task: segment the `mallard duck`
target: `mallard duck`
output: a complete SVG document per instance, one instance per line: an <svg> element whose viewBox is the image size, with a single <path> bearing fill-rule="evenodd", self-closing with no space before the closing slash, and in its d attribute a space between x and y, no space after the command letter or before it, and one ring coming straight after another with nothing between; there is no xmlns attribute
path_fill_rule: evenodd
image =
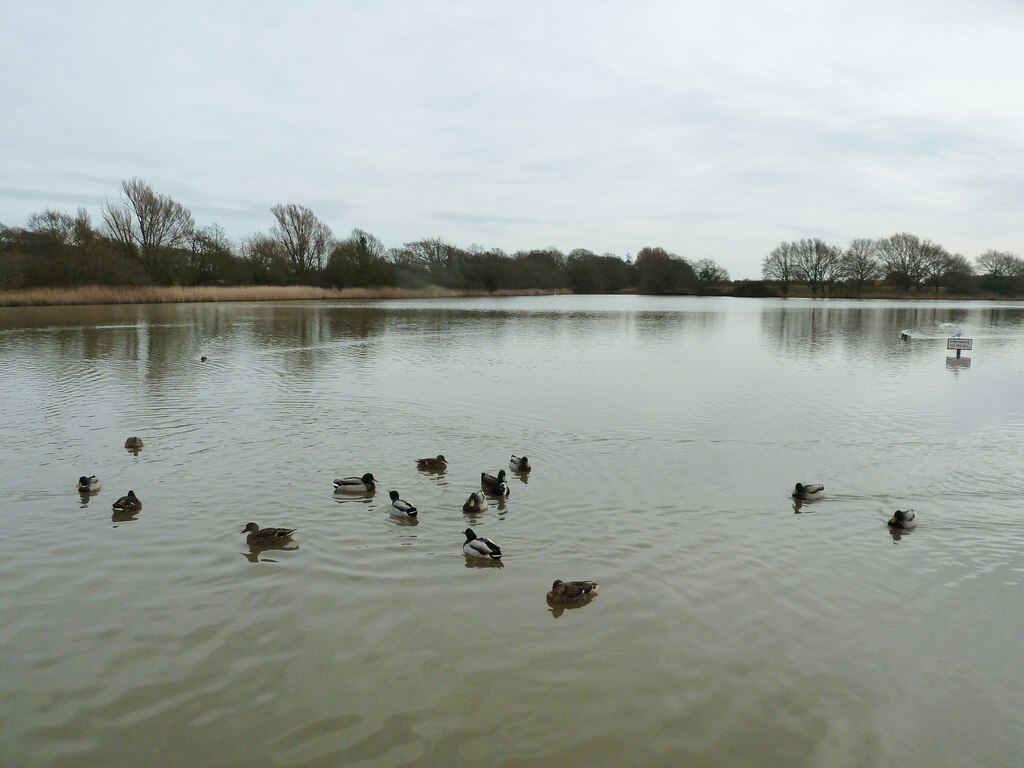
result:
<svg viewBox="0 0 1024 768"><path fill-rule="evenodd" d="M100 489L100 482L96 475L90 476L81 476L78 482L77 489L79 493L87 493L98 492Z"/></svg>
<svg viewBox="0 0 1024 768"><path fill-rule="evenodd" d="M143 448L143 441L140 437L136 436L132 436L127 438L124 445L125 448L131 450L137 450Z"/></svg>
<svg viewBox="0 0 1024 768"><path fill-rule="evenodd" d="M366 473L360 477L352 476L333 480L334 489L334 493L365 493L375 491L375 479L372 473Z"/></svg>
<svg viewBox="0 0 1024 768"><path fill-rule="evenodd" d="M402 518L416 518L418 511L415 506L401 499L398 491L394 490L389 492L392 502L390 512L391 515Z"/></svg>
<svg viewBox="0 0 1024 768"><path fill-rule="evenodd" d="M442 471L447 469L447 462L444 456L440 454L433 458L421 458L416 460L417 466L419 469L426 470L440 470Z"/></svg>
<svg viewBox="0 0 1024 768"><path fill-rule="evenodd" d="M465 530L466 541L463 548L466 555L474 557L497 560L503 556L500 547L492 541L486 538L478 537L470 527Z"/></svg>
<svg viewBox="0 0 1024 768"><path fill-rule="evenodd" d="M823 497L825 488L823 484L802 484L797 482L791 497L804 501L811 501L819 499Z"/></svg>
<svg viewBox="0 0 1024 768"><path fill-rule="evenodd" d="M260 529L256 522L248 522L240 533L248 533L246 541L250 545L261 545L282 544L291 540L292 536L296 529L276 528L273 527Z"/></svg>
<svg viewBox="0 0 1024 768"><path fill-rule="evenodd" d="M200 361L200 362L204 363L208 361L208 357L204 355L205 356L201 356Z"/></svg>
<svg viewBox="0 0 1024 768"><path fill-rule="evenodd" d="M525 473L530 471L532 467L529 463L528 459L525 455L520 457L512 455L509 464L511 470L515 472Z"/></svg>
<svg viewBox="0 0 1024 768"><path fill-rule="evenodd" d="M478 491L470 494L463 507L463 512L473 514L480 513L487 510L488 504L486 497L483 493Z"/></svg>
<svg viewBox="0 0 1024 768"><path fill-rule="evenodd" d="M888 521L888 526L892 528L905 529L909 529L915 527L917 523L915 513L912 508L907 510L896 510L892 517Z"/></svg>
<svg viewBox="0 0 1024 768"><path fill-rule="evenodd" d="M547 600L554 603L572 603L587 600L597 594L598 583L589 581L576 581L564 582L560 580L554 580L551 591L547 593Z"/></svg>
<svg viewBox="0 0 1024 768"><path fill-rule="evenodd" d="M495 495L508 497L511 493L505 480L506 473L503 469L498 472L497 476L484 472L481 473L481 485L485 492Z"/></svg>
<svg viewBox="0 0 1024 768"><path fill-rule="evenodd" d="M133 490L129 490L126 495L119 498L112 504L112 509L130 512L136 512L142 509L142 503Z"/></svg>

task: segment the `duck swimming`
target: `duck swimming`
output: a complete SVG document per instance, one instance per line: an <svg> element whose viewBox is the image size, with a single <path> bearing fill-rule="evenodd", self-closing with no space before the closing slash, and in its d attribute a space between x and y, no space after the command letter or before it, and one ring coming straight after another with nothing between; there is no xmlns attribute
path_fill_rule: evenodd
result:
<svg viewBox="0 0 1024 768"><path fill-rule="evenodd" d="M495 495L508 497L511 493L505 480L506 473L503 469L498 472L497 476L485 472L481 473L481 485L485 492Z"/></svg>
<svg viewBox="0 0 1024 768"><path fill-rule="evenodd" d="M892 517L888 521L889 528L908 529L915 527L917 523L915 513L912 508L907 510L896 510Z"/></svg>
<svg viewBox="0 0 1024 768"><path fill-rule="evenodd" d="M131 450L140 450L143 446L143 441L140 437L136 436L132 436L127 438L124 445L125 448Z"/></svg>
<svg viewBox="0 0 1024 768"><path fill-rule="evenodd" d="M365 493L375 491L375 479L372 473L366 473L360 477L350 477L340 478L333 480L334 489L334 493Z"/></svg>
<svg viewBox="0 0 1024 768"><path fill-rule="evenodd" d="M533 467L529 463L528 459L525 455L520 457L512 455L509 464L511 470L515 472L525 473L530 471Z"/></svg>
<svg viewBox="0 0 1024 768"><path fill-rule="evenodd" d="M416 460L417 467L422 470L428 470L443 471L447 469L447 462L444 456L440 454L433 458L421 458Z"/></svg>
<svg viewBox="0 0 1024 768"><path fill-rule="evenodd" d="M480 513L488 509L488 503L485 494L478 491L470 494L467 500L464 504L463 509L464 513L468 513L473 514Z"/></svg>
<svg viewBox="0 0 1024 768"><path fill-rule="evenodd" d="M555 603L572 603L587 600L597 594L598 583L589 581L576 581L564 582L560 580L555 580L551 590L547 594L548 601Z"/></svg>
<svg viewBox="0 0 1024 768"><path fill-rule="evenodd" d="M823 484L809 484L805 485L797 482L791 497L804 501L811 501L819 499L823 497L825 488Z"/></svg>
<svg viewBox="0 0 1024 768"><path fill-rule="evenodd" d="M262 545L283 544L289 542L296 529L276 528L273 527L260 529L256 522L248 522L240 533L248 533L246 541L250 545Z"/></svg>
<svg viewBox="0 0 1024 768"><path fill-rule="evenodd" d="M413 505L401 499L398 491L394 490L389 492L392 502L390 512L391 515L402 518L416 518L418 514L417 508Z"/></svg>
<svg viewBox="0 0 1024 768"><path fill-rule="evenodd" d="M117 510L131 512L136 512L142 509L142 503L133 490L129 490L126 495L119 498L112 503L112 509Z"/></svg>
<svg viewBox="0 0 1024 768"><path fill-rule="evenodd" d="M486 538L478 537L470 527L465 530L466 541L463 548L465 554L469 556L494 560L498 560L503 556L500 547L492 541Z"/></svg>
<svg viewBox="0 0 1024 768"><path fill-rule="evenodd" d="M90 476L81 476L78 482L77 489L79 493L89 493L98 492L100 489L100 482L96 475Z"/></svg>

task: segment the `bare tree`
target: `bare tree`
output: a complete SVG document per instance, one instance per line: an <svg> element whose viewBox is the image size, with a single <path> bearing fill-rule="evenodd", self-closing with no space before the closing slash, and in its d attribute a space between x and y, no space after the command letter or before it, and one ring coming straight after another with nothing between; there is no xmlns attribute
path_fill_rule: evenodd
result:
<svg viewBox="0 0 1024 768"><path fill-rule="evenodd" d="M841 251L838 247L830 245L818 238L804 239L792 244L795 257L794 264L794 276L808 285L815 296L823 285L830 285L838 277L840 264Z"/></svg>
<svg viewBox="0 0 1024 768"><path fill-rule="evenodd" d="M878 248L875 240L869 238L853 239L841 258L841 277L850 283L858 294L867 283L872 282L880 276L881 272L878 256Z"/></svg>
<svg viewBox="0 0 1024 768"><path fill-rule="evenodd" d="M929 274L929 256L923 243L917 236L907 233L898 233L878 241L879 258L884 270L886 279L895 283L905 290L919 287Z"/></svg>
<svg viewBox="0 0 1024 768"><path fill-rule="evenodd" d="M168 277L167 250L186 245L194 227L193 217L189 210L169 196L156 193L149 184L138 178L121 181L122 199L120 204L111 204L108 200L103 203L103 217L109 235L126 256L138 260L153 277L164 278Z"/></svg>
<svg viewBox="0 0 1024 768"><path fill-rule="evenodd" d="M1005 277L1024 276L1024 259L1010 252L989 250L977 257L976 261L979 269L986 275L997 277Z"/></svg>
<svg viewBox="0 0 1024 768"><path fill-rule="evenodd" d="M75 218L68 213L47 208L42 213L33 213L28 217L26 229L56 244L65 245L73 244L75 237Z"/></svg>
<svg viewBox="0 0 1024 768"><path fill-rule="evenodd" d="M332 244L332 233L330 228L319 220L309 208L294 204L279 204L272 207L271 211L277 222L271 229L270 234L280 245L285 256L295 275L301 276L313 271L321 272Z"/></svg>
<svg viewBox="0 0 1024 768"><path fill-rule="evenodd" d="M709 285L729 281L729 275L727 270L712 259L705 258L694 262L692 266L696 275L697 281L703 285Z"/></svg>
<svg viewBox="0 0 1024 768"><path fill-rule="evenodd" d="M795 266L796 257L794 243L782 242L764 260L762 264L762 276L767 280L774 280L780 282L783 295L788 295L789 285L796 277Z"/></svg>

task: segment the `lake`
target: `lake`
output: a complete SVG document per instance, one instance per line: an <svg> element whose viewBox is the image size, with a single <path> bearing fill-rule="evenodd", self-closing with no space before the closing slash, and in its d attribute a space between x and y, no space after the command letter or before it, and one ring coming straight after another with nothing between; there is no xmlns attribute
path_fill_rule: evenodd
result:
<svg viewBox="0 0 1024 768"><path fill-rule="evenodd" d="M1024 764L1024 304L560 296L358 303L317 302L0 309L2 509L7 539L0 565L0 764L23 766L797 766L1019 766ZM512 453L528 455L535 468L527 477L509 473L510 496L475 516L461 512L482 471L506 470ZM558 578L599 580L599 596L583 606L551 606L544 596ZM240 532L247 521L298 529L289 549L251 550ZM500 565L463 556L463 530L470 527L503 547ZM374 497L337 498L331 479L368 472L379 480ZM388 516L390 489L420 508L416 525ZM826 484L825 499L797 506L790 496L795 482ZM915 508L919 526L900 536L885 525L894 510ZM144 503L138 514L111 514L111 503L132 488ZM414 459L442 453L450 462L445 473L419 472ZM945 342L958 331L974 345L958 362ZM97 474L102 491L80 498L75 481ZM130 434L146 443L137 454L122 447Z"/></svg>

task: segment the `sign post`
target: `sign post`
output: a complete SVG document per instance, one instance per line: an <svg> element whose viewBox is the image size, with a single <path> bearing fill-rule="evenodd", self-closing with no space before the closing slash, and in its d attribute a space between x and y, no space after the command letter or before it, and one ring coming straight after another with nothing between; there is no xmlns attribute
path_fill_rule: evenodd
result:
<svg viewBox="0 0 1024 768"><path fill-rule="evenodd" d="M960 358L962 350L972 351L973 339L969 339L954 337L947 339L947 350L956 350L956 358Z"/></svg>

